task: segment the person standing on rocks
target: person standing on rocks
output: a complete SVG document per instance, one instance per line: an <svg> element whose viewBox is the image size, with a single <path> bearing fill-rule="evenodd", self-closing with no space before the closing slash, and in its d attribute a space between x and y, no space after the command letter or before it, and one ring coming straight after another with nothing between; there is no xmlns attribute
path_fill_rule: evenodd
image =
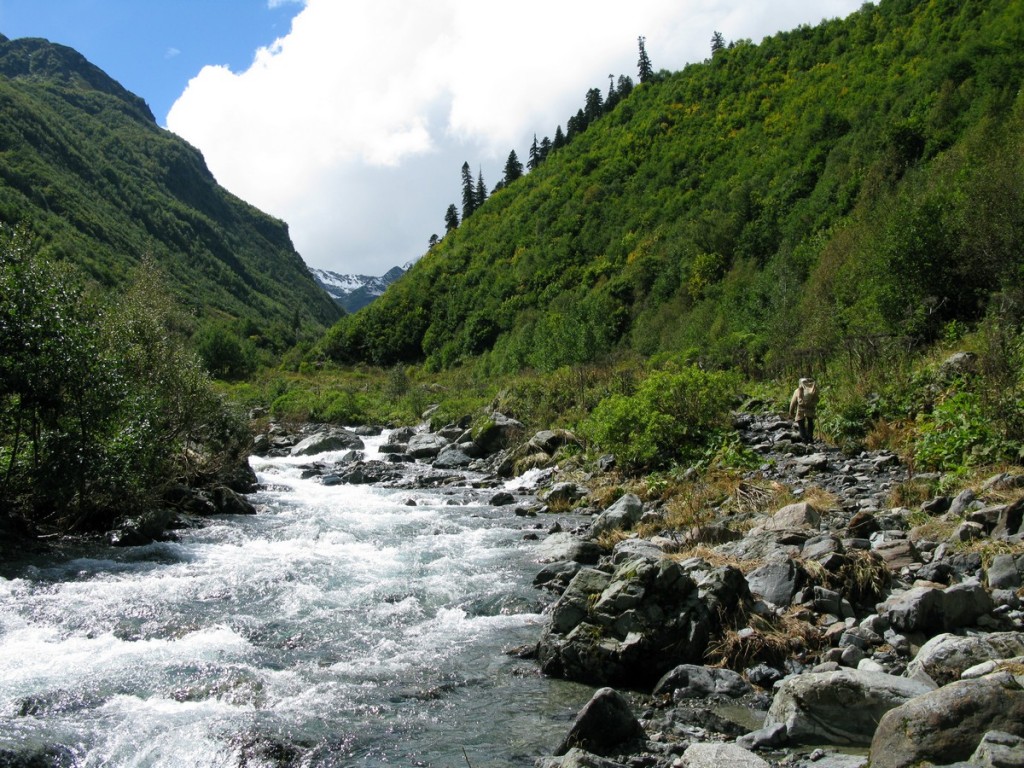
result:
<svg viewBox="0 0 1024 768"><path fill-rule="evenodd" d="M789 407L789 415L796 421L801 440L806 443L813 442L816 411L819 395L816 383L813 378L799 378L799 384L792 396Z"/></svg>

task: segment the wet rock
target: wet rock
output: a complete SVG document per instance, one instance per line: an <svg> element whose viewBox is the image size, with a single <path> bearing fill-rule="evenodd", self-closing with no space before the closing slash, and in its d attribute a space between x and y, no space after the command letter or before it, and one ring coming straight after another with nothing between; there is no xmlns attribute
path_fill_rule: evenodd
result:
<svg viewBox="0 0 1024 768"><path fill-rule="evenodd" d="M869 745L880 717L887 711L931 690L927 684L900 677L850 669L842 669L834 672L807 673L788 678L780 684L765 722L765 728L780 723L785 725L789 743L852 745Z"/></svg>
<svg viewBox="0 0 1024 768"><path fill-rule="evenodd" d="M970 758L988 732L994 730L1003 731L1016 736L1024 736L1024 689L1008 674L997 674L986 678L958 681L919 696L889 711L881 718L871 743L871 764L873 768L908 768L924 763L946 764Z"/></svg>
<svg viewBox="0 0 1024 768"><path fill-rule="evenodd" d="M347 450L361 450L365 447L363 441L355 434L343 429L331 429L318 431L302 440L291 448L291 456L313 455L327 452Z"/></svg>
<svg viewBox="0 0 1024 768"><path fill-rule="evenodd" d="M542 451L549 455L554 455L560 447L570 444L579 444L578 438L570 431L563 429L556 429L554 430L544 430L536 433L529 441L528 445L532 448Z"/></svg>
<svg viewBox="0 0 1024 768"><path fill-rule="evenodd" d="M467 454L460 447L449 445L441 449L433 463L434 467L440 469L458 469L467 467L475 460Z"/></svg>
<svg viewBox="0 0 1024 768"><path fill-rule="evenodd" d="M449 445L450 441L439 435L432 433L419 433L410 438L406 453L416 459L422 459L433 458L439 455L442 449Z"/></svg>
<svg viewBox="0 0 1024 768"><path fill-rule="evenodd" d="M580 748L599 755L608 755L621 752L644 741L646 734L633 712L629 702L620 692L608 687L598 690L580 712L566 737L555 751L555 756L564 755L572 748Z"/></svg>

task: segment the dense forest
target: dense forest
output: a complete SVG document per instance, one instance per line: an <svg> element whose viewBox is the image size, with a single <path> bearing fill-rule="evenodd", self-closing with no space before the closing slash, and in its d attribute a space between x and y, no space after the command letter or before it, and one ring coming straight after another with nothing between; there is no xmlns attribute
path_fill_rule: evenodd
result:
<svg viewBox="0 0 1024 768"><path fill-rule="evenodd" d="M149 257L169 276L168 285L186 309L210 331L224 329L235 339L244 339L278 354L304 336L313 336L341 315L336 306L317 286L291 243L286 226L219 188L198 150L157 125L148 107L72 49L37 39L0 38L0 221L30 232L40 253L77 266L91 280L106 288L123 287L136 266Z"/></svg>
<svg viewBox="0 0 1024 768"><path fill-rule="evenodd" d="M743 39L726 45L716 33L711 58L680 71L649 76L522 176L510 180L470 210L379 302L332 327L320 349L327 360L385 365L423 361L435 371L470 362L484 375L585 363L625 350L643 355L682 354L714 367L738 367L749 374L776 373L796 363L820 364L836 353L872 354L889 343L917 346L936 340L954 323L973 322L997 308L1021 312L1024 163L1021 142L1024 113L1024 7L1017 3L886 0L841 19L778 34L757 45Z"/></svg>

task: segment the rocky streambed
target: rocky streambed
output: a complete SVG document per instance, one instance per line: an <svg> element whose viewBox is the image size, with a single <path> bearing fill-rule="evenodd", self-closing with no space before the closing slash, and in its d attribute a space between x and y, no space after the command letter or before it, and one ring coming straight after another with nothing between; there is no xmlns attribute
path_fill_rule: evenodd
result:
<svg viewBox="0 0 1024 768"><path fill-rule="evenodd" d="M324 428L296 436L273 427L257 444L265 454L349 450L340 461L306 469L323 483L368 483L401 486L488 486L527 470L530 479L517 494L503 489L489 501L519 516L536 516L537 587L547 608L538 644L514 649L522 657L536 659L543 674L593 685L598 690L549 757L536 761L543 768L590 766L814 765L819 766L1024 765L1024 614L1022 610L1024 474L1003 472L950 498L937 494L938 475L911 475L894 454L883 452L847 456L826 444L801 445L789 423L768 415L741 412L734 419L741 440L764 460L696 525L674 528L667 506L626 492L604 507L592 500L600 478L571 471L559 451L575 439L563 431L526 435L521 424L496 413L475 433L456 423L433 432L396 430L375 457L362 453L357 434ZM424 468L413 474L396 468L412 461Z"/></svg>

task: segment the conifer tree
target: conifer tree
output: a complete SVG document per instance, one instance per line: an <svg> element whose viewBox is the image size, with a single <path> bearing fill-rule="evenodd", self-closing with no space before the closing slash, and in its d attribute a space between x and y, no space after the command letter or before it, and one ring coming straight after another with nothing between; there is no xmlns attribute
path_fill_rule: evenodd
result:
<svg viewBox="0 0 1024 768"><path fill-rule="evenodd" d="M487 193L482 173L482 169L479 169L474 198L475 202L475 208L481 207L487 199Z"/></svg>
<svg viewBox="0 0 1024 768"><path fill-rule="evenodd" d="M560 125L556 127L556 129L552 145L552 149L558 149L562 147L566 144L566 138Z"/></svg>
<svg viewBox="0 0 1024 768"><path fill-rule="evenodd" d="M638 36L639 51L638 70L639 81L642 83L648 82L654 76L653 68L645 47L645 36Z"/></svg>
<svg viewBox="0 0 1024 768"><path fill-rule="evenodd" d="M550 139L545 136L540 145L540 161L542 162L546 160L552 148L552 143Z"/></svg>
<svg viewBox="0 0 1024 768"><path fill-rule="evenodd" d="M505 185L509 184L522 176L524 171L523 165L519 160L514 148L510 153L505 164L503 181Z"/></svg>
<svg viewBox="0 0 1024 768"><path fill-rule="evenodd" d="M464 220L470 216L477 206L477 197L469 164L467 160L462 167L462 219Z"/></svg>
<svg viewBox="0 0 1024 768"><path fill-rule="evenodd" d="M585 119L584 128L588 126L601 116L604 110L604 101L601 92L598 88L591 88L586 92L584 113Z"/></svg>
<svg viewBox="0 0 1024 768"><path fill-rule="evenodd" d="M533 141L530 148L527 166L530 171L534 170L539 166L543 159L540 147L537 140L536 134L534 134Z"/></svg>
<svg viewBox="0 0 1024 768"><path fill-rule="evenodd" d="M445 215L445 221L446 233L456 229L459 225L459 216L457 208L454 204L450 204Z"/></svg>
<svg viewBox="0 0 1024 768"><path fill-rule="evenodd" d="M721 32L715 31L712 36L711 41L711 52L713 56L720 51L726 48L724 37Z"/></svg>

